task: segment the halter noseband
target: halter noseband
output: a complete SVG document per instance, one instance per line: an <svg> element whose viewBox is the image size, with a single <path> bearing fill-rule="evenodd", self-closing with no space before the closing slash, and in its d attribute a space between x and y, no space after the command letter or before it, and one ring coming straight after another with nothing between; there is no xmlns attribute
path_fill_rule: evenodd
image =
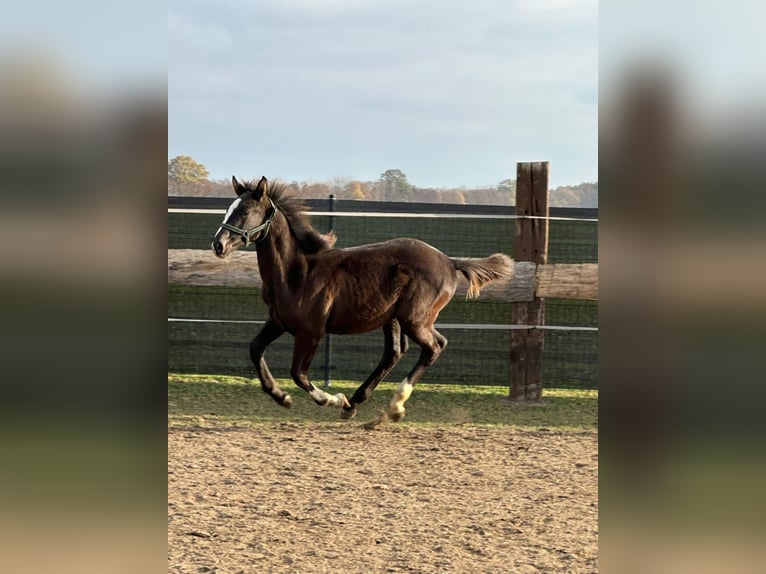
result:
<svg viewBox="0 0 766 574"><path fill-rule="evenodd" d="M224 222L221 227L233 233L241 236L245 242L245 247L247 247L251 244L257 244L263 241L268 234L271 223L277 212L277 208L271 199L269 199L272 209L271 214L259 225L248 230L242 229ZM250 240L251 235L257 233L263 230L262 236L254 241Z"/></svg>

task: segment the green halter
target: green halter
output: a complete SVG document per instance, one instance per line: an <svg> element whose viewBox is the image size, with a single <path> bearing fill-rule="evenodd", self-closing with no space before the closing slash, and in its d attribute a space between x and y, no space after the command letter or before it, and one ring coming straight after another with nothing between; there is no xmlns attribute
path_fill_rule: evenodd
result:
<svg viewBox="0 0 766 574"><path fill-rule="evenodd" d="M277 208L271 199L269 199L272 209L271 214L259 225L248 230L242 229L224 222L220 227L240 236L245 240L245 247L247 247L251 244L257 244L263 241L267 236L272 221L277 212ZM259 232L264 230L263 234L257 240L253 241L250 240L251 235Z"/></svg>

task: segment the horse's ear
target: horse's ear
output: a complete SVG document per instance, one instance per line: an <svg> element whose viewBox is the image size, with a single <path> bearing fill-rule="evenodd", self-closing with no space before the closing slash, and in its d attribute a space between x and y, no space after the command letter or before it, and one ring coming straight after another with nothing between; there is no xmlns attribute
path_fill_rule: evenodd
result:
<svg viewBox="0 0 766 574"><path fill-rule="evenodd" d="M246 191L246 189L243 184L238 181L235 176L232 176L232 183L234 190L239 197L242 193Z"/></svg>
<svg viewBox="0 0 766 574"><path fill-rule="evenodd" d="M254 193L254 198L259 201L268 190L268 182L265 176L262 176L257 185L256 189Z"/></svg>

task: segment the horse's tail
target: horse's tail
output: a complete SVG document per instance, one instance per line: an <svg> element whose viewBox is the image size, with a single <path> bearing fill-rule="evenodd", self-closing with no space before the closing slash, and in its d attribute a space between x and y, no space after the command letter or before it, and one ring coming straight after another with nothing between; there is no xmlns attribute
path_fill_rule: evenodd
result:
<svg viewBox="0 0 766 574"><path fill-rule="evenodd" d="M513 273L513 260L505 254L497 253L485 258L450 258L457 271L459 271L465 276L468 281L467 298L477 298L483 286L492 281L510 277Z"/></svg>

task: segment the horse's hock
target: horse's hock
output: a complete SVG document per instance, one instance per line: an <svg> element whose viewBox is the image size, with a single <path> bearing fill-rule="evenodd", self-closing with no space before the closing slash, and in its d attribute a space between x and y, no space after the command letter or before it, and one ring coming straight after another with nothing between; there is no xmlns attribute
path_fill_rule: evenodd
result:
<svg viewBox="0 0 766 574"><path fill-rule="evenodd" d="M515 261L511 278L487 285L481 292L481 297L509 302L532 301L535 297L589 300L598 300L598 263L574 264L537 264L525 261ZM261 283L256 253L240 251L232 253L224 260L218 258L210 251L191 249L168 250L168 282L191 285L241 287L260 287ZM459 284L456 296L465 298L467 282L459 273Z"/></svg>

